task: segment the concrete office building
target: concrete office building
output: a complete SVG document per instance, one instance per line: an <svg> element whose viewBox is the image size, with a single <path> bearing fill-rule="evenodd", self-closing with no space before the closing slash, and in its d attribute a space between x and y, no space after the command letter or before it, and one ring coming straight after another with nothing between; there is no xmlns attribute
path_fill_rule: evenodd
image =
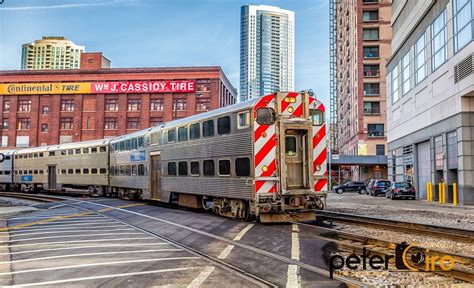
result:
<svg viewBox="0 0 474 288"><path fill-rule="evenodd" d="M387 65L387 84L388 101L387 114L388 129L389 175L392 180L401 181L413 178L419 198L426 198L426 183L430 181L435 184L433 188L434 200L438 198L437 183L445 181L448 193L447 202L453 201L452 185L457 182L458 192L458 202L465 204L474 204L474 85L473 0L441 0L435 1L395 0L392 7L392 25L393 29L392 56Z"/></svg>
<svg viewBox="0 0 474 288"><path fill-rule="evenodd" d="M53 69L80 69L80 63L81 53L85 50L84 46L77 45L63 37L56 37L44 36L41 40L37 40L33 43L22 44L22 62L21 69L28 70Z"/></svg>
<svg viewBox="0 0 474 288"><path fill-rule="evenodd" d="M246 5L241 7L240 77L240 100L242 101L279 91L293 91L294 87L294 12L271 6L259 5Z"/></svg>

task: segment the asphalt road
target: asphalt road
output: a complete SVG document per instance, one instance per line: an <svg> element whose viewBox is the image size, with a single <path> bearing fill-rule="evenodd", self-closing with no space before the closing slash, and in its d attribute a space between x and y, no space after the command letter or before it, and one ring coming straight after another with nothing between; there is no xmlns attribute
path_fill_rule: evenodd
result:
<svg viewBox="0 0 474 288"><path fill-rule="evenodd" d="M324 258L330 245L326 240L318 239L303 227L289 224L265 225L234 220L202 212L162 207L148 204L103 198L84 201L79 199L69 201L64 205L56 203L38 205L42 210L10 218L0 224L0 234L0 285L40 286L113 287L175 286L180 287L255 287L256 283L198 254L201 253L242 271L281 287L336 287L345 285L338 281L330 280L327 276L275 259L272 254L308 264L321 269L328 269ZM268 253L252 251L248 246Z"/></svg>

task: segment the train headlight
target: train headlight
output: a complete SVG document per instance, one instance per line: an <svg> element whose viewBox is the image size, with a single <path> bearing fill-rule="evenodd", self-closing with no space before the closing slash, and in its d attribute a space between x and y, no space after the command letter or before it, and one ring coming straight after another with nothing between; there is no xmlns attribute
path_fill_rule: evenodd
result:
<svg viewBox="0 0 474 288"><path fill-rule="evenodd" d="M289 108L288 106L288 112L292 113L294 110L294 108L290 106Z"/></svg>
<svg viewBox="0 0 474 288"><path fill-rule="evenodd" d="M316 171L320 171L321 169L321 165L317 165L316 167Z"/></svg>
<svg viewBox="0 0 474 288"><path fill-rule="evenodd" d="M296 98L294 97L285 97L284 100L285 102L290 103L294 103L296 102Z"/></svg>
<svg viewBox="0 0 474 288"><path fill-rule="evenodd" d="M261 168L263 172L267 172L268 170L268 166L264 165L265 166L261 166L263 167Z"/></svg>

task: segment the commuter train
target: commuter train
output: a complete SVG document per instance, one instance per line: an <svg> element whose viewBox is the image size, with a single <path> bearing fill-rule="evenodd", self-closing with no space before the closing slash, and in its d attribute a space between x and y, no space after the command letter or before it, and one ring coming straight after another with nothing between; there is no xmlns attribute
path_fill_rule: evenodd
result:
<svg viewBox="0 0 474 288"><path fill-rule="evenodd" d="M282 222L311 220L315 218L315 210L324 208L328 182L326 147L326 131L323 104L305 92L279 92L208 112L176 120L157 126L114 138L21 149L0 153L0 159L5 158L0 164L0 177L5 189L16 188L26 192L43 190L76 193L86 193L92 196L117 196L123 199L155 200L187 207L206 209L223 216L244 219L258 218L262 222Z"/></svg>

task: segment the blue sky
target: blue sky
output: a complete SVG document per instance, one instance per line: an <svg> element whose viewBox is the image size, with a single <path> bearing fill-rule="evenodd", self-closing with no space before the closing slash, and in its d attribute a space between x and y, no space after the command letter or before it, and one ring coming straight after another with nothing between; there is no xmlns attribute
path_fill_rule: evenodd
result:
<svg viewBox="0 0 474 288"><path fill-rule="evenodd" d="M5 0L0 7L0 70L19 69L21 60L21 45L46 35L55 36L65 36L77 44L86 46L86 51L102 51L112 62L112 67L146 67L220 65L236 89L239 83L240 13L240 6L247 4L259 4L272 5L295 11L296 20L295 85L296 90L313 89L318 97L327 103L329 97L328 70L328 0L266 0L253 2L237 0L51 0Z"/></svg>

